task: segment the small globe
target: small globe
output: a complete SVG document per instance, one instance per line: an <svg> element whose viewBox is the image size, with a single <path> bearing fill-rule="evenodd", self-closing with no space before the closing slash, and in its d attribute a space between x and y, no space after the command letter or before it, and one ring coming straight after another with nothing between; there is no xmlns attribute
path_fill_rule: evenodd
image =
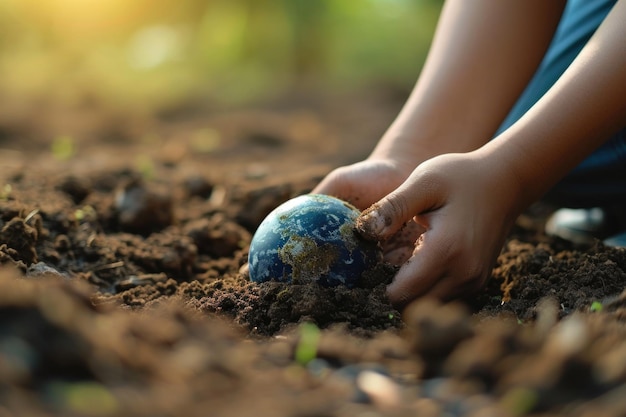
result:
<svg viewBox="0 0 626 417"><path fill-rule="evenodd" d="M382 251L377 243L364 240L357 233L354 226L360 211L348 203L336 198L319 194L307 194L292 199L284 203L271 212L262 222L253 236L249 252L249 265L250 279L255 282L265 282L271 280L301 284L313 282L329 287L344 285L350 288L357 286L362 274L382 261Z"/></svg>

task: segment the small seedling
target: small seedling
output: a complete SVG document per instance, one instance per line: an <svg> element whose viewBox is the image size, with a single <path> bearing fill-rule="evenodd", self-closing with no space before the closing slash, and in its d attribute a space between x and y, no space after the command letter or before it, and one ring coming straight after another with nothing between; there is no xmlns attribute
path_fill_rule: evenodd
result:
<svg viewBox="0 0 626 417"><path fill-rule="evenodd" d="M137 156L135 160L135 167L140 173L143 178L147 180L153 179L155 176L155 172L156 170L152 159L148 155L142 154Z"/></svg>
<svg viewBox="0 0 626 417"><path fill-rule="evenodd" d="M300 328L300 339L295 350L295 358L296 362L302 365L305 365L316 357L320 336L320 330L315 324L309 322L303 323Z"/></svg>
<svg viewBox="0 0 626 417"><path fill-rule="evenodd" d="M598 301L593 301L590 307L590 311L593 312L601 312L603 308L603 304L602 303Z"/></svg>
<svg viewBox="0 0 626 417"><path fill-rule="evenodd" d="M84 220L87 221L92 221L96 219L97 218L97 214L95 210L92 206L88 205L87 205L83 207L76 210L75 209L74 215L75 219L80 222Z"/></svg>
<svg viewBox="0 0 626 417"><path fill-rule="evenodd" d="M537 392L529 388L517 387L519 388L513 388L504 394L504 395L501 399L501 405L514 416L522 416L527 414L533 410L537 404L539 399Z"/></svg>
<svg viewBox="0 0 626 417"><path fill-rule="evenodd" d="M207 128L203 129L199 129L194 132L191 138L190 143L191 149L196 153L210 153L214 151L219 148L221 141L220 133L216 130L211 128Z"/></svg>
<svg viewBox="0 0 626 417"><path fill-rule="evenodd" d="M116 398L110 390L103 385L95 382L77 382L73 383L55 382L48 387L52 398L55 398L62 407L68 410L68 414L77 415L103 416L116 414L119 410L119 404Z"/></svg>
<svg viewBox="0 0 626 417"><path fill-rule="evenodd" d="M65 135L64 136L60 136L54 139L51 146L52 153L55 158L63 161L71 159L75 153L75 144L73 138L69 136Z"/></svg>
<svg viewBox="0 0 626 417"><path fill-rule="evenodd" d="M0 192L0 200L8 200L11 195L12 191L12 187L11 184L5 184Z"/></svg>

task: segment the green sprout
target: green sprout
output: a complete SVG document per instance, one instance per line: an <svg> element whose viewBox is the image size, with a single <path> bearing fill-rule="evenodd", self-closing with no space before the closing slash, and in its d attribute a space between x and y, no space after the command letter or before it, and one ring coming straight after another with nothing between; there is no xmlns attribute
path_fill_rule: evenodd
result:
<svg viewBox="0 0 626 417"><path fill-rule="evenodd" d="M389 313L388 315L388 319L391 320L393 320L395 316L394 315L393 313Z"/></svg>
<svg viewBox="0 0 626 417"><path fill-rule="evenodd" d="M143 178L147 180L155 178L155 173L156 169L152 159L148 155L142 154L137 156L135 160L135 168L139 171Z"/></svg>
<svg viewBox="0 0 626 417"><path fill-rule="evenodd" d="M75 145L74 140L72 137L65 135L57 137L53 141L51 147L52 153L55 158L62 161L71 159L75 154Z"/></svg>
<svg viewBox="0 0 626 417"><path fill-rule="evenodd" d="M601 312L603 308L603 304L599 301L593 301L590 307L590 311L593 312Z"/></svg>
<svg viewBox="0 0 626 417"><path fill-rule="evenodd" d="M308 322L301 324L300 331L300 338L295 351L295 361L302 365L305 365L316 357L320 336L320 330L315 324Z"/></svg>
<svg viewBox="0 0 626 417"><path fill-rule="evenodd" d="M8 200L12 192L12 188L11 184L5 184L0 192L0 200Z"/></svg>
<svg viewBox="0 0 626 417"><path fill-rule="evenodd" d="M517 387L507 391L501 399L501 405L514 416L522 416L527 414L532 411L537 404L539 399L538 393L531 388L521 387Z"/></svg>
<svg viewBox="0 0 626 417"><path fill-rule="evenodd" d="M199 129L194 132L190 140L190 146L193 151L197 153L210 153L214 151L219 148L221 142L221 138L220 134L217 130L210 128L205 128L203 129Z"/></svg>
<svg viewBox="0 0 626 417"><path fill-rule="evenodd" d="M117 399L111 391L101 384L94 382L80 382L72 383L56 382L49 384L48 389L50 396L56 400L58 404L68 411L71 415L79 415L93 417L108 416L114 414L119 411L119 404Z"/></svg>
<svg viewBox="0 0 626 417"><path fill-rule="evenodd" d="M75 219L80 222L84 220L88 221L92 221L96 219L97 218L97 214L95 210L92 206L88 205L87 205L75 210L74 215Z"/></svg>

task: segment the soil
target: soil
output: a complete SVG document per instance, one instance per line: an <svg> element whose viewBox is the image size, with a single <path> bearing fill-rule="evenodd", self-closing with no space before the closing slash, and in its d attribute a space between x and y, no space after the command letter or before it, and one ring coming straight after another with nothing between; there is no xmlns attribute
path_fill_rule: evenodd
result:
<svg viewBox="0 0 626 417"><path fill-rule="evenodd" d="M541 227L552 208L540 202L521 216L507 241L487 286L473 297L446 304L424 298L400 313L387 302L384 289L397 269L385 263L375 267L357 288L249 282L244 267L252 234L266 214L285 200L307 192L332 168L364 158L401 106L406 94L381 90L362 95L306 93L239 108L221 108L205 101L194 101L152 114L123 113L91 99L65 107L45 101L0 110L0 212L0 416L405 416L536 415L609 416L626 414L626 250L606 247L600 242L582 247L544 235ZM51 151L50 139L62 134L71 135L74 148L68 156Z"/></svg>

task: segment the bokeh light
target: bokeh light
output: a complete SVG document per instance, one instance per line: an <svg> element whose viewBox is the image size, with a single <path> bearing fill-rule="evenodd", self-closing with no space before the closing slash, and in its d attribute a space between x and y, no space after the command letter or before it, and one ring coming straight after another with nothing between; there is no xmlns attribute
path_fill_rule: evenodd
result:
<svg viewBox="0 0 626 417"><path fill-rule="evenodd" d="M424 59L442 1L372 0L360 2L349 0L159 0L0 0L0 93L11 96L27 97L44 95L61 100L77 100L85 94L129 106L157 106L197 95L211 96L223 101L244 101L304 85L323 85L328 88L356 88L367 83L381 83L406 87L413 83Z"/></svg>

